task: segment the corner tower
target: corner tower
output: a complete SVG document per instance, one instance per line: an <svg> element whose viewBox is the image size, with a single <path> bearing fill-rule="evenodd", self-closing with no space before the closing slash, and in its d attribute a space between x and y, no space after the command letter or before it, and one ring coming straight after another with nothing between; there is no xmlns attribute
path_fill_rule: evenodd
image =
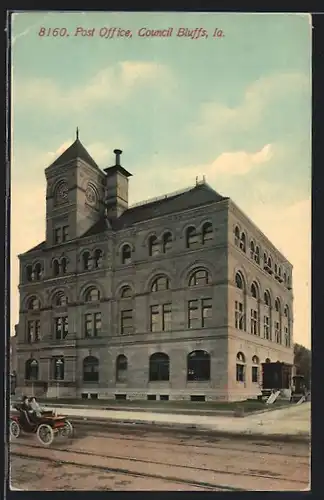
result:
<svg viewBox="0 0 324 500"><path fill-rule="evenodd" d="M104 204L105 182L105 176L83 145L79 139L79 132L77 128L76 139L70 147L63 152L45 171L47 184L46 197L46 240L47 246L59 244L81 236L103 216L105 209Z"/></svg>

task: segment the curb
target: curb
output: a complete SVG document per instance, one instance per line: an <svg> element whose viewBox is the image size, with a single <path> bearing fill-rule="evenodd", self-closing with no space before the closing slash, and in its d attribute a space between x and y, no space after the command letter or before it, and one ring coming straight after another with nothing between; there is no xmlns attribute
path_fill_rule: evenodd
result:
<svg viewBox="0 0 324 500"><path fill-rule="evenodd" d="M131 428L134 429L134 426L158 432L163 429L175 432L181 431L190 434L197 433L212 437L231 437L239 439L254 439L279 442L284 442L309 443L311 438L308 432L293 435L281 434L266 434L248 431L237 431L239 432L211 429L203 426L165 423L152 421L130 420L120 420L114 419L104 420L81 418L71 416L70 419L72 423L88 426L103 426L116 428L117 427Z"/></svg>
<svg viewBox="0 0 324 500"><path fill-rule="evenodd" d="M283 405L279 407L268 407L255 411L243 412L243 414L237 415L237 410L204 410L192 409L184 410L172 408L168 409L153 408L131 407L99 406L73 405L57 404L59 405L51 404L44 404L42 406L57 409L63 408L75 409L73 408L82 409L89 409L107 411L118 411L148 413L160 413L158 414L172 413L182 415L215 416L223 416L244 418L273 411L282 410L295 407L295 405Z"/></svg>

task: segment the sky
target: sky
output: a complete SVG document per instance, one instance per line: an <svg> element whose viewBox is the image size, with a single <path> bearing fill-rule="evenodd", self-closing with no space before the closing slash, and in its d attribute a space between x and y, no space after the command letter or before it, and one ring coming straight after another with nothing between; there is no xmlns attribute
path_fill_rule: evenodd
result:
<svg viewBox="0 0 324 500"><path fill-rule="evenodd" d="M310 310L311 270L311 16L306 14L170 13L66 12L14 13L12 21L11 148L11 334L18 319L18 302L19 262L17 256L45 239L45 168L75 140L75 130L78 125L80 139L102 169L114 163L114 148L123 149L122 165L134 175L130 180L130 204L193 185L197 176L205 179L220 194L230 197L247 214L294 266L294 340L310 348L311 342ZM165 30L173 28L171 37L138 36L150 30ZM109 28L116 27L133 36L106 38ZM178 36L180 28L187 28L189 36Z"/></svg>

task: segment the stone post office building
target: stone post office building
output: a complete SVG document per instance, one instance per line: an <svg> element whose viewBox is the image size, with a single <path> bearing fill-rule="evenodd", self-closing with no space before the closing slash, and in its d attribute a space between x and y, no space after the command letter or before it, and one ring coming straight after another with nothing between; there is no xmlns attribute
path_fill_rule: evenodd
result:
<svg viewBox="0 0 324 500"><path fill-rule="evenodd" d="M126 399L240 400L260 394L261 363L271 360L293 363L293 317L292 266L287 260L229 198L221 196L204 181L187 189L128 207L129 173L121 164L121 150L115 150L115 165L101 170L80 142L77 132L76 141L46 169L46 240L20 256L20 307L17 344L18 370L17 390L22 393L51 397Z"/></svg>

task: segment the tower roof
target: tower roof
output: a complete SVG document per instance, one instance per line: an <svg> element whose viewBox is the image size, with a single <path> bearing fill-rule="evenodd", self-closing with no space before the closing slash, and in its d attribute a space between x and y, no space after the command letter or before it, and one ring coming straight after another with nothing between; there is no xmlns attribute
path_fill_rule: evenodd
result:
<svg viewBox="0 0 324 500"><path fill-rule="evenodd" d="M78 137L78 132L77 137L75 141L71 145L71 146L64 151L50 166L51 167L60 165L65 164L77 159L81 159L87 163L87 164L99 169L98 165L96 163L80 141Z"/></svg>

